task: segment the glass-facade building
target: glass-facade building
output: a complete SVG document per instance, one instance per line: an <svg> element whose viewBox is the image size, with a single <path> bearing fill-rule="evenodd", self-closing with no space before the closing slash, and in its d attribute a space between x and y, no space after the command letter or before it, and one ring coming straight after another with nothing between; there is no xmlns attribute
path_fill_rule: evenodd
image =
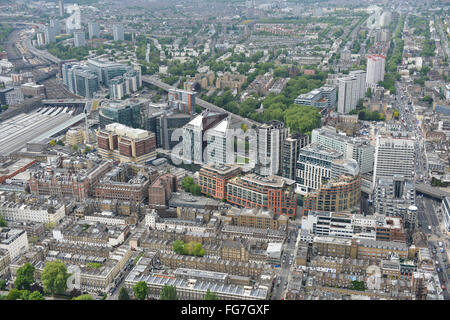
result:
<svg viewBox="0 0 450 320"><path fill-rule="evenodd" d="M131 67L127 65L102 60L94 59L88 59L88 67L97 73L99 83L109 88L110 80L116 77L121 76L131 69Z"/></svg>
<svg viewBox="0 0 450 320"><path fill-rule="evenodd" d="M99 113L100 128L105 128L105 126L111 123L118 123L134 128L142 128L141 117L141 112L142 104L138 103L124 102L125 103L116 102L112 102L107 105L102 107ZM149 130L153 132L155 131Z"/></svg>
<svg viewBox="0 0 450 320"><path fill-rule="evenodd" d="M95 92L97 92L99 88L97 75L88 68L77 64L64 64L62 67L63 82L67 89L73 93L86 98L93 98Z"/></svg>

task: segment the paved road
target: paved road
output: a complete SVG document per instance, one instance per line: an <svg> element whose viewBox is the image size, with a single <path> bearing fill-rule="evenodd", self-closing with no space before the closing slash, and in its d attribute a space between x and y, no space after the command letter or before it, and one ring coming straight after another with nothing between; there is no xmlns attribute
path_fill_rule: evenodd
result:
<svg viewBox="0 0 450 320"><path fill-rule="evenodd" d="M441 45L445 51L445 52L449 58L450 56L450 50L449 48L447 36L444 34L443 29L441 17L437 17L436 19L435 17L435 22L438 27L439 32L441 40Z"/></svg>
<svg viewBox="0 0 450 320"><path fill-rule="evenodd" d="M289 241L284 244L284 250L282 256L282 261L284 257L286 261L281 263L281 267L276 269L277 275L277 284L279 279L279 285L276 285L271 299L274 300L280 300L284 295L288 283L290 279L291 272L295 264L294 260L296 248L296 244L297 234L298 230L296 225L290 225L288 233L288 237ZM289 263L292 258L292 264Z"/></svg>
<svg viewBox="0 0 450 320"><path fill-rule="evenodd" d="M443 225L442 218L439 211L440 202L426 197L421 197L417 199L417 203L419 210L419 222L420 222L422 231L427 234L430 252L433 256L433 261L437 262L436 267L441 269L441 272L438 272L440 284L445 286L446 290L443 292L445 300L450 300L450 292L447 284L450 271L446 268L448 264L448 258L446 249L448 248L448 238L446 234L442 233L443 229ZM442 254L440 251L439 242L443 243L444 251ZM432 226L430 231L427 226Z"/></svg>

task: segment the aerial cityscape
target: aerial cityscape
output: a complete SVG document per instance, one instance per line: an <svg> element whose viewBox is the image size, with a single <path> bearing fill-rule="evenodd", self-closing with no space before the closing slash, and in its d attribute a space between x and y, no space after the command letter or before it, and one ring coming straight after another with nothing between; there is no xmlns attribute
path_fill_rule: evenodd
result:
<svg viewBox="0 0 450 320"><path fill-rule="evenodd" d="M269 300L450 300L449 288L450 210L450 0L164 0L0 0L0 300L260 300L259 311Z"/></svg>

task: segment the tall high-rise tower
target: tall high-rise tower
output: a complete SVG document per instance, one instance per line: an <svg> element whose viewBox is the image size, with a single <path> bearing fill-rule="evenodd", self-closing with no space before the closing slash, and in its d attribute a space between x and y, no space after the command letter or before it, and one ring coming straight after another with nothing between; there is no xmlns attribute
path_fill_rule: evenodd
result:
<svg viewBox="0 0 450 320"><path fill-rule="evenodd" d="M63 16L64 15L64 11L63 0L59 0L59 12L60 16Z"/></svg>
<svg viewBox="0 0 450 320"><path fill-rule="evenodd" d="M385 56L377 54L373 54L367 57L367 76L366 78L367 86L372 88L376 86L379 81L383 81L384 79L385 67Z"/></svg>

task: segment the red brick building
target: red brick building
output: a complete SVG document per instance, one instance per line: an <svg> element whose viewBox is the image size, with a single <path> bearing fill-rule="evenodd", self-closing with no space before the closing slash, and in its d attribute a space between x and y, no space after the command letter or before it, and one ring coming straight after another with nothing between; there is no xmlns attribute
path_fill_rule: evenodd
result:
<svg viewBox="0 0 450 320"><path fill-rule="evenodd" d="M73 197L79 201L87 199L90 188L87 176L81 177L75 174L62 175L58 176L54 175L52 170L45 172L42 171L31 173L29 182L31 194L38 195L52 195L66 197L64 196Z"/></svg>
<svg viewBox="0 0 450 320"><path fill-rule="evenodd" d="M400 217L385 217L383 223L378 223L375 228L376 234L376 240L385 241L389 241L406 242L406 237L402 221Z"/></svg>
<svg viewBox="0 0 450 320"><path fill-rule="evenodd" d="M166 206L168 203L169 198L170 200L171 193L177 191L177 179L175 175L170 174L166 174L159 177L149 188L149 203L150 207L157 206Z"/></svg>
<svg viewBox="0 0 450 320"><path fill-rule="evenodd" d="M113 123L106 126L104 130L99 130L97 133L97 143L99 155L107 159L123 162L133 162L139 164L144 164L148 161L156 158L156 137L154 133L144 130L131 128L118 123Z"/></svg>
<svg viewBox="0 0 450 320"><path fill-rule="evenodd" d="M242 177L236 177L228 181L226 187L227 191L226 198L228 202L240 207L271 209L275 214L293 216L296 214L297 202L297 196L293 190L295 181L278 176L272 176L264 177L254 174L248 174Z"/></svg>
<svg viewBox="0 0 450 320"><path fill-rule="evenodd" d="M37 170L31 173L29 183L31 194L38 195L45 195L66 196L73 197L79 201L87 199L88 195L92 194L94 189L100 178L102 176L112 168L113 163L109 161L103 161L84 171L78 172L74 172L64 169L56 173L52 168L42 169Z"/></svg>
<svg viewBox="0 0 450 320"><path fill-rule="evenodd" d="M349 210L353 211L357 209L358 213L360 212L361 184L361 178L358 176L354 177L346 176L341 176L340 180L336 181L331 181L324 185L318 190L310 192L304 197L302 211L303 216L308 215L309 210L310 211L343 212Z"/></svg>
<svg viewBox="0 0 450 320"><path fill-rule="evenodd" d="M99 199L115 199L125 201L141 202L147 198L148 194L148 190L152 177L145 172L145 168L144 166L125 163L118 165L101 179L97 184L94 191L95 197Z"/></svg>
<svg viewBox="0 0 450 320"><path fill-rule="evenodd" d="M199 171L199 185L201 189L201 192L219 200L226 199L226 185L229 180L237 176L241 173L241 167L234 165L224 165L220 166L212 165L208 165L203 167Z"/></svg>

